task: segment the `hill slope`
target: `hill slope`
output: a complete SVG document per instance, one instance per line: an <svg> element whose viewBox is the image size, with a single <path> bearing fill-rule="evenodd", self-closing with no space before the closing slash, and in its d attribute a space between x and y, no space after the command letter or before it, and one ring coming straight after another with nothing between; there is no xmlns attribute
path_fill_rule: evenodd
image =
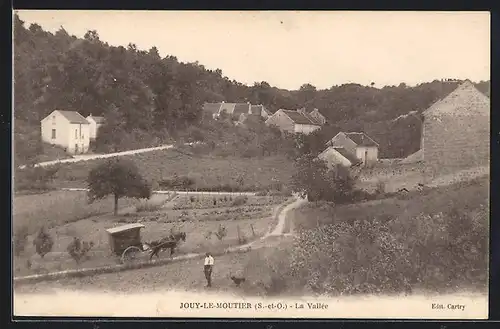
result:
<svg viewBox="0 0 500 329"><path fill-rule="evenodd" d="M247 86L223 76L221 69L209 70L198 63L180 63L174 55L161 58L157 48L153 47L147 51L140 50L133 44L116 47L101 41L97 31L88 31L83 39L70 35L62 28L53 34L43 30L38 24L31 24L27 29L16 14L14 18L14 74L16 130L29 132L15 135L19 160L41 154L41 147L36 147L39 137L39 121L56 108L79 111L83 115L106 115L111 126L103 130L95 146L120 150L150 146L169 138L176 138L178 133L190 126L199 124L202 104L210 101L249 102L265 105L272 113L280 108L317 107L330 120L329 135L341 130L364 130L378 140L384 157L403 157L417 150L420 132L418 120L411 117L393 120L411 111L420 112L455 88L458 81L436 81L411 87L402 84L398 86L386 86L381 89L353 84L334 86L326 90L319 90L306 83L299 90L289 91L273 87L264 81ZM488 95L490 82L479 82L478 88Z"/></svg>

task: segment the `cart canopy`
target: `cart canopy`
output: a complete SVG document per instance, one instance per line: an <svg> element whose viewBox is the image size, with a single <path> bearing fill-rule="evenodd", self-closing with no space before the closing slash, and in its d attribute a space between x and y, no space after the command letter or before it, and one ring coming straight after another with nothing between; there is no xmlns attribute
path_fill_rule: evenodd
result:
<svg viewBox="0 0 500 329"><path fill-rule="evenodd" d="M117 227L111 228L106 230L108 234L112 235L126 233L124 232L140 229L146 227L142 224L136 223L131 223L133 224L129 224Z"/></svg>

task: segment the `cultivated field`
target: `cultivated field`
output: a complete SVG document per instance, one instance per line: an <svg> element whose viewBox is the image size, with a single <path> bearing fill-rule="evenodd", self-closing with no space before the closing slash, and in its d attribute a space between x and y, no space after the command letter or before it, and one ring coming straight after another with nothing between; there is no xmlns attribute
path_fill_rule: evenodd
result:
<svg viewBox="0 0 500 329"><path fill-rule="evenodd" d="M66 199L62 199L66 204L68 209L79 209L81 215L88 218L78 220L73 212L56 213L57 206L47 207L45 216L37 217L35 211L27 213L17 208L18 216L14 220L23 220L16 226L28 225L31 233L28 237L25 250L15 258L15 276L85 267L91 267L109 265L119 262L119 257L111 253L106 229L129 223L141 223L146 226L142 231L142 240L146 242L156 240L168 236L172 229L187 233L186 242L182 242L175 254L199 253L209 251L216 253L221 252L229 247L243 244L259 238L269 231L275 224L274 211L286 198L258 196L220 196L216 197L209 195L192 197L183 195L155 195L148 201L124 202L120 215L112 216L112 201L107 209L86 209L82 201L82 192L65 192ZM48 232L54 239L54 245L51 252L42 259L37 255L32 244L35 235L31 234L43 224L49 227ZM85 241L92 241L94 245L87 260L78 265L67 254L66 248L75 236ZM46 222L50 213L52 209L52 216L58 216L56 221ZM107 214L89 215L92 211L96 212L101 211ZM52 194L45 196L45 201L51 200ZM159 256L168 258L168 251ZM218 207L213 204L214 200L218 201ZM17 203L18 208L22 204Z"/></svg>
<svg viewBox="0 0 500 329"><path fill-rule="evenodd" d="M223 185L229 185L239 188L257 191L268 188L274 182L280 182L285 186L292 174L293 164L285 158L281 156L264 157L260 158L222 157L197 155L191 155L174 150L161 150L141 154L137 154L123 157L131 159L137 164L142 174L149 180L157 183L165 179L170 179L176 174L180 176L186 176L196 181L192 188L209 189ZM90 169L105 160L100 159L68 164L63 164L56 177L55 185L61 187L82 187ZM242 181L237 181L240 176Z"/></svg>

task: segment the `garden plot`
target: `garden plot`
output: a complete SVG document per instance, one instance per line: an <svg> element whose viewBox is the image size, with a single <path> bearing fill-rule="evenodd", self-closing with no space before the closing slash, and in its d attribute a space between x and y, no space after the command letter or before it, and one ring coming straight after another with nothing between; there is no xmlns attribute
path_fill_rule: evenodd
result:
<svg viewBox="0 0 500 329"><path fill-rule="evenodd" d="M173 210L184 209L194 209L217 208L223 208L239 206L243 206L243 205L251 207L256 206L266 206L283 203L288 198L283 196L260 196L230 195L208 195L178 195L173 201L171 205Z"/></svg>
<svg viewBox="0 0 500 329"><path fill-rule="evenodd" d="M141 211L118 216L108 214L89 218L52 227L46 231L54 238L54 245L51 252L42 259L37 255L32 244L35 235L28 236L25 250L20 255L15 257L14 266L14 272L16 276L78 268L111 265L119 262L119 257L111 253L106 229L121 225L125 222L141 222L146 226L142 231L142 240L147 242L159 239L169 235L172 229L185 232L188 238L176 249L176 254L197 253L209 251L220 252L229 247L243 244L259 238L265 234L275 225L272 213L276 205L271 204L267 206L251 206L199 209L173 209L153 207L154 211L146 211L140 207ZM93 242L94 246L89 253L89 257L79 264L72 260L66 250L75 235L85 241ZM159 257L169 257L169 252L162 252Z"/></svg>

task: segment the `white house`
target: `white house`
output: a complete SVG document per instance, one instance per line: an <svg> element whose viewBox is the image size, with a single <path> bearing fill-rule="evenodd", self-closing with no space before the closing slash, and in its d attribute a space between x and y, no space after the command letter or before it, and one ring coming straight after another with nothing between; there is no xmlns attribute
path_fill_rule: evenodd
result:
<svg viewBox="0 0 500 329"><path fill-rule="evenodd" d="M320 128L326 121L321 120L307 112L303 109L296 110L288 110L280 109L267 119L265 123L269 126L274 126L283 131L291 133L302 133L307 135Z"/></svg>
<svg viewBox="0 0 500 329"><path fill-rule="evenodd" d="M90 134L90 140L95 140L98 132L98 129L103 125L105 120L104 117L100 116L92 116L92 114L90 114L86 119L89 123L90 124L89 128Z"/></svg>
<svg viewBox="0 0 500 329"><path fill-rule="evenodd" d="M355 157L361 161L364 166L370 166L374 164L378 161L378 150L379 144L363 132L339 132L336 136L326 143L327 147L342 148L347 152Z"/></svg>
<svg viewBox="0 0 500 329"><path fill-rule="evenodd" d="M319 154L318 158L326 162L329 167L332 168L336 165L341 165L347 167L355 166L361 164L362 161L342 147L329 146L329 147Z"/></svg>
<svg viewBox="0 0 500 329"><path fill-rule="evenodd" d="M41 121L41 133L42 141L53 145L57 145L63 148L70 154L75 154L86 153L89 148L90 139L89 122L81 115L77 112L73 111L69 111L55 110Z"/></svg>

